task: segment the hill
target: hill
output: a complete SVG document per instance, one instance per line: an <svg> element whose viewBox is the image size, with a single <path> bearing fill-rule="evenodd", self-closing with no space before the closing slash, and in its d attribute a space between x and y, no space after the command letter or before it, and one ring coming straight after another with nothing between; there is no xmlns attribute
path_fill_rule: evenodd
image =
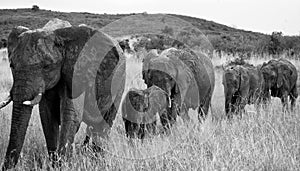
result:
<svg viewBox="0 0 300 171"><path fill-rule="evenodd" d="M245 54L255 53L259 54L266 53L276 54L284 52L291 51L295 54L299 54L300 50L300 38L297 36L284 36L279 32L274 32L274 35L267 35L260 33L233 28L228 26L203 19L175 14L169 14L169 16L177 17L190 23L195 27L202 31L206 35L216 51L219 52L223 51L229 53L241 53ZM41 27L47 23L51 18L58 18L69 21L73 25L86 24L96 28L100 28L121 18L135 15L134 13L130 14L118 14L114 15L110 14L95 14L84 12L72 12L70 13L39 9L35 10L28 8L23 8L21 9L4 9L0 10L0 38L6 38L13 27L21 25L32 29ZM197 41L191 30L187 29L182 33L176 33L179 35L185 36L184 38L191 41L190 46L200 46ZM172 28L168 28L168 25L165 25L165 28L162 28L162 33L173 34ZM143 23L141 18L137 18L137 23ZM150 28L141 28L144 29L152 29ZM122 33L118 33L119 36Z"/></svg>

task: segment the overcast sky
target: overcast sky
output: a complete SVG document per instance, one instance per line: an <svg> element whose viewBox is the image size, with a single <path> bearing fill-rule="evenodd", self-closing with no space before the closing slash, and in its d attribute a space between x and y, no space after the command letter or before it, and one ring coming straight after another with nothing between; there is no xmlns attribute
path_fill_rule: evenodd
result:
<svg viewBox="0 0 300 171"><path fill-rule="evenodd" d="M127 13L138 13L142 12L155 13L167 13L187 15L214 21L219 23L238 28L248 30L271 34L274 31L282 31L284 35L300 35L300 0L178 0L108 0L21 0L17 1L11 0L3 0L0 4L0 8L29 8L34 4L38 5L41 9L47 9L66 12L83 12L116 14Z"/></svg>

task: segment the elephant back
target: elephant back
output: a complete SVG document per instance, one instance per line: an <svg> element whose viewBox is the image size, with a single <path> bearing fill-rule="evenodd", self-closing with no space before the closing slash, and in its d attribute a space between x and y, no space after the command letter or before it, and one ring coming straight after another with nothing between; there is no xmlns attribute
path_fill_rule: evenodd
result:
<svg viewBox="0 0 300 171"><path fill-rule="evenodd" d="M172 56L178 56L181 61L189 68L187 68L192 74L193 78L195 81L197 88L190 87L187 92L184 99L185 104L187 108L191 108L196 109L199 105L202 106L210 102L214 88L215 82L215 77L212 63L210 59L205 55L201 53L197 54L191 50L186 49L184 50L177 50L174 52L178 54ZM195 90L198 91L198 96L195 96ZM197 102L201 104L197 104L193 102Z"/></svg>
<svg viewBox="0 0 300 171"><path fill-rule="evenodd" d="M85 112L83 116L83 121L89 125L95 126L103 120L103 117L111 126L117 112L124 89L125 83L125 58L123 53L117 42L109 36L102 32L88 27L80 26L82 27L72 27L56 30L58 42L63 44L69 50L64 52L64 49L62 49L65 55L65 59L63 67L62 66L63 73L74 73L64 77L68 85L71 98L76 98L84 92L86 93L84 108Z"/></svg>

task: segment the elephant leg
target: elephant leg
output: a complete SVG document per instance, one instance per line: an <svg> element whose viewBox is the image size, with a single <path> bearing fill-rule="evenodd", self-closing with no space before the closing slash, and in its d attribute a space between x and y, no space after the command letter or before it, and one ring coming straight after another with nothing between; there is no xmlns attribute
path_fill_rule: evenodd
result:
<svg viewBox="0 0 300 171"><path fill-rule="evenodd" d="M57 149L58 138L59 134L60 114L60 99L58 94L54 90L50 90L45 92L39 105L40 116L43 130L45 136L48 152L49 155L51 160L56 161L56 157L55 153Z"/></svg>
<svg viewBox="0 0 300 171"><path fill-rule="evenodd" d="M242 97L244 98L241 98L241 101L239 109L240 113L245 112L245 107L248 103L248 99L246 97Z"/></svg>
<svg viewBox="0 0 300 171"><path fill-rule="evenodd" d="M90 138L87 134L83 142L83 146L85 147L89 144Z"/></svg>
<svg viewBox="0 0 300 171"><path fill-rule="evenodd" d="M151 123L144 124L144 128L145 130L144 129L145 135L147 133L148 134L155 135L156 131L156 121L155 121Z"/></svg>
<svg viewBox="0 0 300 171"><path fill-rule="evenodd" d="M270 99L270 95L268 91L267 92L263 92L261 96L258 98L260 98L260 102L265 106L269 103Z"/></svg>
<svg viewBox="0 0 300 171"><path fill-rule="evenodd" d="M147 127L146 129L146 124L138 124L137 137L138 138L142 140L142 138L143 140L145 136L147 129L146 131Z"/></svg>
<svg viewBox="0 0 300 171"><path fill-rule="evenodd" d="M295 85L292 90L290 94L291 104L291 110L294 110L295 106L295 103L298 96L297 88L296 85Z"/></svg>
<svg viewBox="0 0 300 171"><path fill-rule="evenodd" d="M187 123L191 121L191 119L188 113L188 110L185 108L183 108L180 110L180 114L179 114L184 122L185 123ZM198 112L199 114L199 111Z"/></svg>
<svg viewBox="0 0 300 171"><path fill-rule="evenodd" d="M281 98L281 101L283 105L283 111L286 111L288 108L288 96L286 92L284 92Z"/></svg>
<svg viewBox="0 0 300 171"><path fill-rule="evenodd" d="M210 101L211 97L209 95L205 100L202 106L201 104L198 110L198 119L200 123L202 120L205 120L208 114L209 107L210 105Z"/></svg>
<svg viewBox="0 0 300 171"><path fill-rule="evenodd" d="M230 116L232 115L231 110L232 106L231 101L232 103L232 98L230 98L226 97L225 100L225 114L227 118L227 119L231 119Z"/></svg>
<svg viewBox="0 0 300 171"><path fill-rule="evenodd" d="M101 115L102 113L102 117L101 120L96 122L91 125L91 129L87 128L87 135L88 139L85 140L87 140L86 143L89 143L90 139L92 139L91 146L91 148L94 152L99 153L100 153L101 156L104 156L103 141L101 140L105 139L104 140L108 139L109 132L112 126L117 113L116 107L112 104L110 108L108 110L103 109L101 110L97 108L89 108L90 112L95 113ZM126 129L126 125L128 126L130 125L129 122L125 122L123 119L125 126L125 131ZM131 131L127 131L125 132L129 132Z"/></svg>
<svg viewBox="0 0 300 171"><path fill-rule="evenodd" d="M206 115L207 111L206 107L204 105L200 105L198 109L198 120L201 124L206 118Z"/></svg>
<svg viewBox="0 0 300 171"><path fill-rule="evenodd" d="M98 146L97 145L95 142L91 142L91 147L89 148L93 151L91 152L98 153L102 153L103 152L102 148L101 148ZM83 147L86 148L90 147L89 146L90 140L91 139L90 136L86 135L85 139L83 143Z"/></svg>
<svg viewBox="0 0 300 171"><path fill-rule="evenodd" d="M174 103L172 102L171 108L168 107L166 111L161 114L160 118L163 128L166 130L170 129L172 126L176 121L177 113L176 108Z"/></svg>
<svg viewBox="0 0 300 171"><path fill-rule="evenodd" d="M132 122L126 119L123 119L125 127L125 129L127 137L131 138L135 138L139 133L140 132L139 129L139 124L135 123Z"/></svg>
<svg viewBox="0 0 300 171"><path fill-rule="evenodd" d="M239 104L239 100L238 97L234 96L233 98L232 96L232 100L230 104L230 109L231 115L232 115L237 112Z"/></svg>
<svg viewBox="0 0 300 171"><path fill-rule="evenodd" d="M64 97L62 100L61 104L62 108L61 124L61 128L59 140L59 154L64 155L70 150L71 146L71 145L74 141L75 134L76 134L79 128L81 119L79 114L76 110L74 106L73 100L67 97Z"/></svg>
<svg viewBox="0 0 300 171"><path fill-rule="evenodd" d="M241 91L240 95L238 99L239 103L238 109L239 115L239 117L242 118L242 115L245 111L245 107L248 103L250 98L250 90L248 89L244 89L246 90Z"/></svg>

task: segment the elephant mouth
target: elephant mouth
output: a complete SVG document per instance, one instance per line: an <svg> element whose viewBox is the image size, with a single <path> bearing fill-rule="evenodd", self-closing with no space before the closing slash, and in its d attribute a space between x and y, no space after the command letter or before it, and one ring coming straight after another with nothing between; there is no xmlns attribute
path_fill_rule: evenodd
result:
<svg viewBox="0 0 300 171"><path fill-rule="evenodd" d="M41 102L42 96L42 92L39 92L38 95L37 95L31 100L21 102L23 105L32 106L39 104L40 100ZM0 103L0 109L4 108L5 107L11 102L13 101L13 100L10 95L1 102Z"/></svg>
<svg viewBox="0 0 300 171"><path fill-rule="evenodd" d="M43 91L44 93L44 88L42 87L40 87L38 91L38 94L31 99L32 100L27 100L21 101L23 105L32 106L39 104L40 100L41 102Z"/></svg>
<svg viewBox="0 0 300 171"><path fill-rule="evenodd" d="M34 97L31 101L24 101L23 104L25 105L32 106L36 105L41 101L42 97L42 93L40 93L42 92L38 93L38 95Z"/></svg>

